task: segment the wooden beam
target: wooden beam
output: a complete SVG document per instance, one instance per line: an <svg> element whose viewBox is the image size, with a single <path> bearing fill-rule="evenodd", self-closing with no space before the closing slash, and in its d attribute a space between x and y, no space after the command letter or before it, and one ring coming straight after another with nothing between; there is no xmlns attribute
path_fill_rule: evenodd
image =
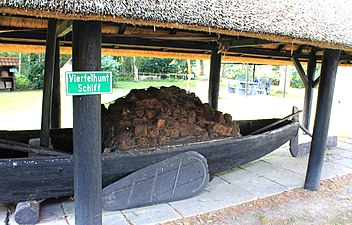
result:
<svg viewBox="0 0 352 225"><path fill-rule="evenodd" d="M295 50L295 54L301 54L304 47L303 45L300 45L296 51Z"/></svg>
<svg viewBox="0 0 352 225"><path fill-rule="evenodd" d="M208 50L211 50L215 48L215 45L210 43L204 43L185 41L167 41L153 40L142 38L134 38L118 37L120 38L112 37L103 37L102 39L102 43L107 44L116 44L120 46L126 46L130 47L137 46L145 46L152 47L165 48L186 49Z"/></svg>
<svg viewBox="0 0 352 225"><path fill-rule="evenodd" d="M325 152L330 119L333 97L336 78L337 66L338 68L340 51L336 50L325 49L323 54L323 58L321 74L321 79L319 87L318 94L316 113L313 134L310 151L307 172L305 181L304 188L314 191L318 190L320 185L320 181Z"/></svg>
<svg viewBox="0 0 352 225"><path fill-rule="evenodd" d="M293 63L294 64L296 69L302 80L306 88L307 86L308 88L309 83L308 85L308 79L302 66L298 58L294 56L292 56L291 59Z"/></svg>
<svg viewBox="0 0 352 225"><path fill-rule="evenodd" d="M277 47L276 51L280 52L283 51L283 50L286 46L286 44L281 44Z"/></svg>
<svg viewBox="0 0 352 225"><path fill-rule="evenodd" d="M179 30L174 28L170 30L169 34L171 35L175 35L178 31Z"/></svg>
<svg viewBox="0 0 352 225"><path fill-rule="evenodd" d="M62 37L71 32L72 30L72 21L70 20L66 20L64 21L58 25L57 30L57 35L58 37Z"/></svg>
<svg viewBox="0 0 352 225"><path fill-rule="evenodd" d="M233 38L230 43L229 46L231 48L244 47L248 47L261 45L270 44L281 44L281 43L270 41L265 40L261 39L251 38L241 39Z"/></svg>
<svg viewBox="0 0 352 225"><path fill-rule="evenodd" d="M51 106L53 81L54 65L55 54L56 42L56 34L57 20L53 19L49 19L48 24L47 36L46 41L47 45L46 46L45 60L44 77L43 99L42 108L42 119L41 123L40 142L40 146L49 147L50 131Z"/></svg>
<svg viewBox="0 0 352 225"><path fill-rule="evenodd" d="M102 186L101 153L101 102L100 95L83 95L73 97L73 142L74 164L74 173L75 223L79 225L87 224L102 225L102 198L101 200ZM73 71L96 71L101 69L101 52L102 22L73 21Z"/></svg>
<svg viewBox="0 0 352 225"><path fill-rule="evenodd" d="M228 53L237 53L247 55L253 55L269 57L275 57L289 60L291 57L291 55L287 53L283 52L279 52L274 50L263 49L253 48L232 48L228 50Z"/></svg>

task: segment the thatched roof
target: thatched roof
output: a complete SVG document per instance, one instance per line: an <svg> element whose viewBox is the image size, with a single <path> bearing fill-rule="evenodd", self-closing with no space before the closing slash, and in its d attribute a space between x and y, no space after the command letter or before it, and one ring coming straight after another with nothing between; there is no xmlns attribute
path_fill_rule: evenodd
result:
<svg viewBox="0 0 352 225"><path fill-rule="evenodd" d="M0 51L44 52L48 17L58 19L58 35L62 54L71 53L72 43L72 20L102 20L102 54L126 56L141 56L171 58L210 59L210 52L216 49L223 54L222 60L260 64L291 64L293 56L305 64L313 51L320 64L324 48L341 49L340 65L352 66L352 2L344 0L323 0L319 1L305 0L288 1L268 0L253 1L245 0L106 0L0 0L0 44Z"/></svg>
<svg viewBox="0 0 352 225"><path fill-rule="evenodd" d="M348 0L322 0L318 1L308 0L285 1L269 0L252 1L248 0L64 0L1 0L0 5L0 12L4 13L45 17L58 18L112 21L136 24L178 28L219 33L231 35L239 35L257 37L272 40L282 40L333 48L352 49L352 2Z"/></svg>

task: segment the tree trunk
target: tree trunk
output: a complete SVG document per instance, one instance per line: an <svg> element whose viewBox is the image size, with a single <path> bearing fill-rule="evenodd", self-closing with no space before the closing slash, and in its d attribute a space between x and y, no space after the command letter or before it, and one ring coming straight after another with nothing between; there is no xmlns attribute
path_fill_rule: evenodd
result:
<svg viewBox="0 0 352 225"><path fill-rule="evenodd" d="M284 67L280 66L280 76L279 85L279 89L277 93L283 93L284 95L284 91L285 89L285 94L287 94L287 91L290 86L290 75L291 67L289 66ZM286 75L286 78L285 77ZM286 83L285 81L286 80Z"/></svg>
<svg viewBox="0 0 352 225"><path fill-rule="evenodd" d="M133 57L133 65L134 79L135 82L139 82L138 69L137 65L136 64L136 57Z"/></svg>

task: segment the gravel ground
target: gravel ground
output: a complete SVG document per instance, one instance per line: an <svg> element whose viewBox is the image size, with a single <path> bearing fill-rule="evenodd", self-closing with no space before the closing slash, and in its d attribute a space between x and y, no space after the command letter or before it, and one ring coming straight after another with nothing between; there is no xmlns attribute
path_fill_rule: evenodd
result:
<svg viewBox="0 0 352 225"><path fill-rule="evenodd" d="M319 191L314 192L305 190L302 188L294 189L284 193L272 196L213 212L199 215L195 217L182 219L164 224L165 225L181 225L222 224L241 224L239 225L268 224L326 224L343 225L352 224L352 173L344 176L322 181Z"/></svg>

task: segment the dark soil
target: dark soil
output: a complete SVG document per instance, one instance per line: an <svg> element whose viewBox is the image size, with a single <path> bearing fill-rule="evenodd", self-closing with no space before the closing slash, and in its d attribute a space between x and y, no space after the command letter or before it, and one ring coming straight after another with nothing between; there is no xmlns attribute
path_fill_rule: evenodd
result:
<svg viewBox="0 0 352 225"><path fill-rule="evenodd" d="M222 113L213 109L207 104L203 104L197 96L193 93L187 94L185 90L174 86L170 87L162 87L159 89L152 87L147 89L133 90L126 96L118 99L106 109L104 106L102 110L103 144L105 148L124 150L133 148L144 149L161 145L166 145L208 140L226 137L239 137L239 127L232 119L231 115Z"/></svg>
<svg viewBox="0 0 352 225"><path fill-rule="evenodd" d="M340 177L323 181L319 190L315 192L309 191L302 188L296 189L283 193L243 204L204 214L194 217L177 220L172 222L166 223L163 225L183 225L220 224L238 224L242 225L263 224L317 224L336 225L340 224L343 225L352 224L352 174Z"/></svg>

